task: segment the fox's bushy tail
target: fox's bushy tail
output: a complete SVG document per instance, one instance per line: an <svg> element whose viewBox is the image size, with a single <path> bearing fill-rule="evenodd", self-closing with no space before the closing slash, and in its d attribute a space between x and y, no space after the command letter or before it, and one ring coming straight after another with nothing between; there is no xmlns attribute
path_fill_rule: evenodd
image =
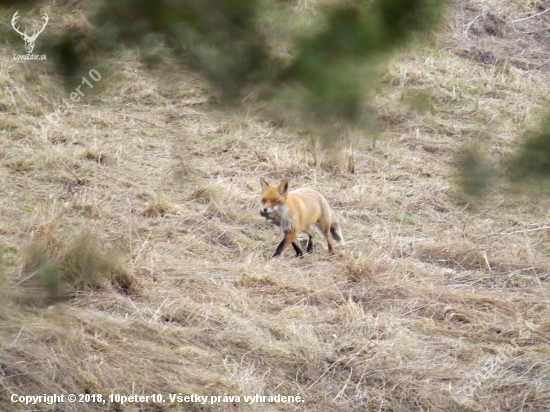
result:
<svg viewBox="0 0 550 412"><path fill-rule="evenodd" d="M343 242L344 240L342 233L341 227L340 223L332 223L330 228L330 232L333 238L336 242Z"/></svg>

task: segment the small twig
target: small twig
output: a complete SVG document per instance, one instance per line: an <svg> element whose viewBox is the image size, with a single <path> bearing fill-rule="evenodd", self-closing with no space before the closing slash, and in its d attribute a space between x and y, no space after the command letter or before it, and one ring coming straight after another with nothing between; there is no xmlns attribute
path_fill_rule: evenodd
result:
<svg viewBox="0 0 550 412"><path fill-rule="evenodd" d="M329 370L337 363L343 359L344 358L340 358L333 363L325 370L321 376L314 381L307 389L308 390L309 390L322 379Z"/></svg>
<svg viewBox="0 0 550 412"><path fill-rule="evenodd" d="M136 257L133 261L133 266L136 263L140 255L148 240L151 235L152 231L150 231L149 235L147 237L140 248Z"/></svg>
<svg viewBox="0 0 550 412"><path fill-rule="evenodd" d="M130 254L132 250L132 206L131 202L129 198L127 198L127 199L129 206L129 238Z"/></svg>
<svg viewBox="0 0 550 412"><path fill-rule="evenodd" d="M121 179L118 179L116 183L114 184L112 188L109 192L104 198L104 199L97 204L96 207L97 208L107 200L113 192L114 190L117 186Z"/></svg>
<svg viewBox="0 0 550 412"><path fill-rule="evenodd" d="M218 239L226 233L228 229L224 230L219 236L218 235L216 239L218 240Z"/></svg>
<svg viewBox="0 0 550 412"><path fill-rule="evenodd" d="M73 175L77 181L78 185L81 185L82 183L82 181L61 159L55 159L58 161Z"/></svg>
<svg viewBox="0 0 550 412"><path fill-rule="evenodd" d="M153 319L158 313L163 306L166 302L168 298L167 296L165 299L153 315L149 320L147 323L150 323Z"/></svg>
<svg viewBox="0 0 550 412"><path fill-rule="evenodd" d="M15 345L19 338L24 327L25 326L21 327L21 328L17 336L12 344L12 346Z"/></svg>
<svg viewBox="0 0 550 412"><path fill-rule="evenodd" d="M471 202L468 202L461 211L461 213L465 211L470 205Z"/></svg>
<svg viewBox="0 0 550 412"><path fill-rule="evenodd" d="M533 18L543 14L549 11L550 11L550 8L548 8L543 11L534 15L519 19L511 21L506 23L507 24L515 23L521 21Z"/></svg>
<svg viewBox="0 0 550 412"><path fill-rule="evenodd" d="M430 305L431 304L428 304L421 306L411 310L400 315L403 316L410 314L414 312L422 309Z"/></svg>
<svg viewBox="0 0 550 412"><path fill-rule="evenodd" d="M486 265L491 273L492 269L489 262L486 251L483 251L482 254L483 257Z"/></svg>
<svg viewBox="0 0 550 412"><path fill-rule="evenodd" d="M466 36L469 29L471 26L475 21L476 20L483 15L483 14L484 13L480 14L473 19L467 26L464 32L464 36L465 34Z"/></svg>
<svg viewBox="0 0 550 412"><path fill-rule="evenodd" d="M20 281L13 286L12 287L12 288L16 288L18 286L22 283L34 276L34 275L38 273L39 270L37 270L31 273L31 274Z"/></svg>
<svg viewBox="0 0 550 412"><path fill-rule="evenodd" d="M465 232L466 227L467 225L471 220L472 219L467 219L464 223L463 227L462 228L462 233L463 237L467 237L467 236Z"/></svg>
<svg viewBox="0 0 550 412"><path fill-rule="evenodd" d="M343 386L339 393L333 398L333 402L334 401L341 396L341 395L347 387L348 384L352 376L353 372L353 368L349 368L351 369L350 374L347 381L346 382Z"/></svg>
<svg viewBox="0 0 550 412"><path fill-rule="evenodd" d="M139 316L144 320L145 320L145 319L135 304L132 299L129 299L130 302L135 309Z"/></svg>
<svg viewBox="0 0 550 412"><path fill-rule="evenodd" d="M543 295L545 295L545 291L543 287L540 279L536 271L535 266L534 258L529 240L525 233L527 230L523 231L522 230L524 238L529 260L531 264L532 268L533 277L535 278L540 288ZM547 303L547 308L548 306L548 301Z"/></svg>
<svg viewBox="0 0 550 412"><path fill-rule="evenodd" d="M543 230L548 229L550 229L550 226L542 226L544 227L540 227L531 229L527 229L510 232L493 232L477 238L477 240L487 237L491 236L500 235L510 235L514 234L531 232Z"/></svg>

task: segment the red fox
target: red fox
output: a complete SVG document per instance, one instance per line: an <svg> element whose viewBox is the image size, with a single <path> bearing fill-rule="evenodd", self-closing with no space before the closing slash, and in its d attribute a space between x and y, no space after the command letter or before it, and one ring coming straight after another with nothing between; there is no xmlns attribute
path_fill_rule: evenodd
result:
<svg viewBox="0 0 550 412"><path fill-rule="evenodd" d="M280 256L291 243L297 256L303 256L303 251L297 239L297 234L302 231L308 235L308 240L306 252L311 254L313 247L314 225L320 230L327 240L329 252L334 252L333 239L339 242L343 241L341 226L325 198L318 192L309 188L300 188L289 192L289 182L287 178L278 185L270 185L261 177L261 215L279 227L284 237L274 253L273 258Z"/></svg>

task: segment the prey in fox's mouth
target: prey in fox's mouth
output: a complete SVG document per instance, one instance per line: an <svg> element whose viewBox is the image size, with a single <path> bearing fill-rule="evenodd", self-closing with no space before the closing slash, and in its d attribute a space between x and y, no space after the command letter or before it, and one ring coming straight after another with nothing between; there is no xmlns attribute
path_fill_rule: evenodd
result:
<svg viewBox="0 0 550 412"><path fill-rule="evenodd" d="M264 211L263 207L260 211L260 215L265 218L269 221L276 226L280 226L281 224L281 219L280 214L275 211L271 212Z"/></svg>

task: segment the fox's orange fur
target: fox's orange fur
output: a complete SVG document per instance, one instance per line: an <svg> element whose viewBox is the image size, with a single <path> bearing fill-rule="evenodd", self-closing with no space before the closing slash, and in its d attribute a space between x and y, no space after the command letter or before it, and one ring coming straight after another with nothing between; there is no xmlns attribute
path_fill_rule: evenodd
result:
<svg viewBox="0 0 550 412"><path fill-rule="evenodd" d="M260 214L280 228L285 236L274 253L273 258L281 255L290 244L294 247L297 256L303 256L303 251L297 239L298 233L304 231L308 236L307 253L311 253L313 249L314 225L318 228L327 240L329 252L334 252L333 240L343 241L340 224L325 198L318 192L309 188L301 188L288 192L289 182L286 178L280 185L269 185L264 179L260 179L261 183L261 209Z"/></svg>

